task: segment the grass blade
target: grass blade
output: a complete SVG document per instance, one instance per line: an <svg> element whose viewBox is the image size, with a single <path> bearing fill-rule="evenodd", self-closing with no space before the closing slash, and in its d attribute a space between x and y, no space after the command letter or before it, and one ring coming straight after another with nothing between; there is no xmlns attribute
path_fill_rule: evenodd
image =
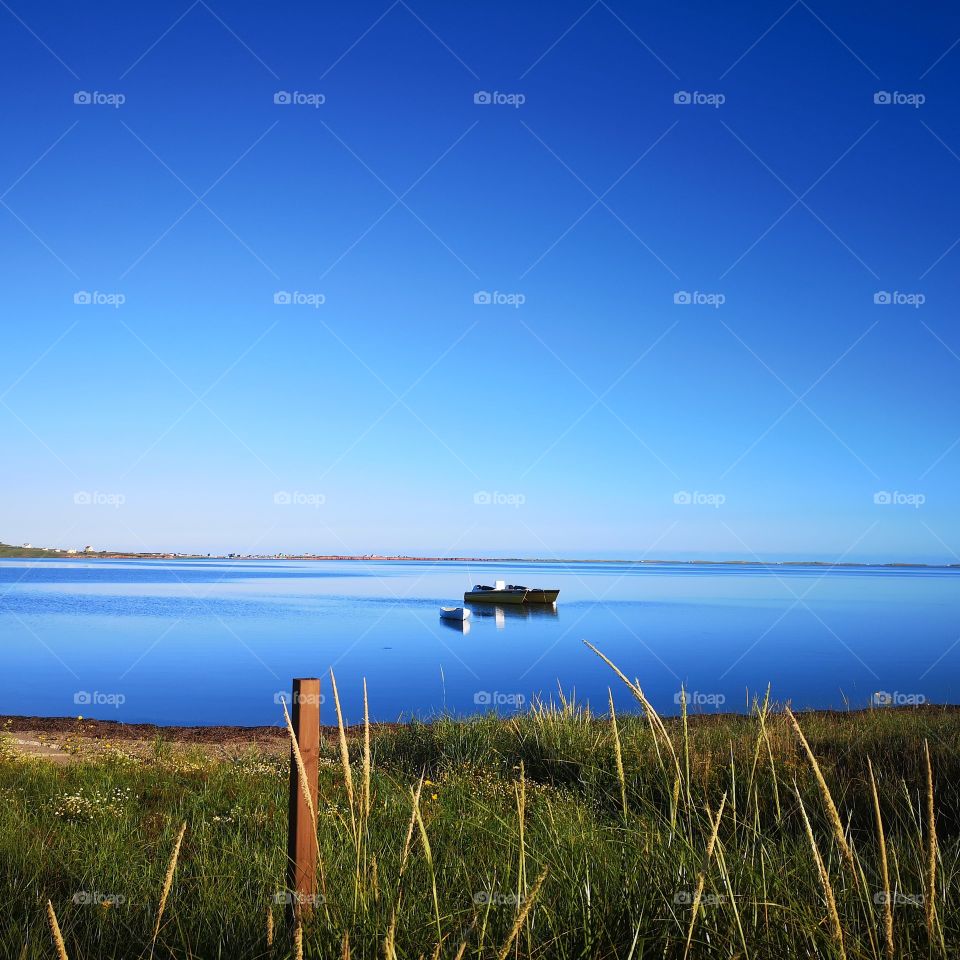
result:
<svg viewBox="0 0 960 960"><path fill-rule="evenodd" d="M815 756L796 718L788 706L784 710L808 757L821 793L835 837L843 855L844 860L856 879L856 870L852 851L847 841L840 817L828 786Z"/></svg>
<svg viewBox="0 0 960 960"><path fill-rule="evenodd" d="M876 832L881 861L881 876L883 885L884 905L884 918L885 950L888 960L893 960L894 954L893 915L893 907L890 887L887 849L879 802L879 798L872 763L868 756L868 767L870 778L874 811Z"/></svg>
<svg viewBox="0 0 960 960"><path fill-rule="evenodd" d="M824 892L833 935L838 951L842 960L846 960L846 956L841 925L832 886L823 860L816 843L810 822L803 804L799 790L795 785L796 793L806 832Z"/></svg>
<svg viewBox="0 0 960 960"><path fill-rule="evenodd" d="M352 829L356 839L357 830L354 789L349 757L349 753L340 702L334 674L331 669L330 673L332 690L334 696L335 708L337 717L341 763L350 811Z"/></svg>
<svg viewBox="0 0 960 960"><path fill-rule="evenodd" d="M69 960L65 945L52 902L48 898L47 903L47 911L48 921L52 936L57 952L58 960Z"/></svg>
<svg viewBox="0 0 960 960"><path fill-rule="evenodd" d="M174 845L172 853L167 869L160 899L152 937L151 950L152 955L160 929L163 915L172 885L181 847L182 841L186 831L187 823L183 822Z"/></svg>
<svg viewBox="0 0 960 960"><path fill-rule="evenodd" d="M719 807L716 818L712 825L711 834L706 848L705 861L703 868L698 876L693 902L684 955L685 960L689 953L695 924L706 879L706 873L712 858L727 797L725 793Z"/></svg>
<svg viewBox="0 0 960 960"><path fill-rule="evenodd" d="M544 869L538 877L530 893L524 902L522 908L517 916L506 941L497 955L497 960L505 960L509 954L514 941L534 904L539 894L540 890L548 875L548 867Z"/></svg>
<svg viewBox="0 0 960 960"><path fill-rule="evenodd" d="M625 820L628 814L627 795L621 743L615 710L611 691L608 687L608 695L615 756L615 762L620 786L622 810Z"/></svg>
<svg viewBox="0 0 960 960"><path fill-rule="evenodd" d="M927 787L926 798L927 833L927 862L926 891L925 903L927 932L932 944L934 938L937 918L936 903L937 836L936 831L933 777L928 741L924 740L924 744Z"/></svg>

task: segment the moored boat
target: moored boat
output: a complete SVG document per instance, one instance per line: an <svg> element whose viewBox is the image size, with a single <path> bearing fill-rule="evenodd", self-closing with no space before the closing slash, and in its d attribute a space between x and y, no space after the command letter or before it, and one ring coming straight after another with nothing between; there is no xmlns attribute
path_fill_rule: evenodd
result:
<svg viewBox="0 0 960 960"><path fill-rule="evenodd" d="M526 596L526 588L508 587L504 581L497 580L493 587L486 585L475 585L472 590L466 591L464 595L464 602L481 603L510 604L522 604Z"/></svg>
<svg viewBox="0 0 960 960"><path fill-rule="evenodd" d="M471 616L471 611L463 607L442 606L440 609L440 617L444 619L458 621L465 621Z"/></svg>
<svg viewBox="0 0 960 960"><path fill-rule="evenodd" d="M521 590L525 590L525 603L551 604L556 602L560 591L556 589L530 588L518 585L508 585L508 589Z"/></svg>

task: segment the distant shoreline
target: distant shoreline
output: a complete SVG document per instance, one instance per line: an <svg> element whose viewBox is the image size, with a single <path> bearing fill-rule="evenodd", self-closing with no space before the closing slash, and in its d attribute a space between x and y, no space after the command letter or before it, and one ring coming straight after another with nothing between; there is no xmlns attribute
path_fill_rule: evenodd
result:
<svg viewBox="0 0 960 960"><path fill-rule="evenodd" d="M452 562L482 564L505 563L529 563L563 565L606 564L628 564L638 566L674 565L701 566L775 566L779 567L800 566L810 567L887 569L891 568L952 569L960 568L960 563L943 564L900 562L838 562L826 560L723 560L695 559L691 560L596 558L581 559L567 558L382 555L252 554L198 554L159 552L145 552L97 551L69 553L30 547L15 547L0 543L0 559L38 559L93 560L102 559L187 560L325 561L356 562L412 562L431 563Z"/></svg>

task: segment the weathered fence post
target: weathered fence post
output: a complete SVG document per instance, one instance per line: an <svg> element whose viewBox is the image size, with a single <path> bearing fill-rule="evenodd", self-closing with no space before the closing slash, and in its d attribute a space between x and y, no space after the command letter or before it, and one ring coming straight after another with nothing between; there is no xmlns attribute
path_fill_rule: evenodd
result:
<svg viewBox="0 0 960 960"><path fill-rule="evenodd" d="M287 886L289 895L288 920L305 919L310 916L316 897L317 863L317 844L314 825L302 788L298 768L291 745L289 789ZM292 681L292 703L291 720L305 771L313 808L317 811L320 708L320 680L316 678L297 678Z"/></svg>

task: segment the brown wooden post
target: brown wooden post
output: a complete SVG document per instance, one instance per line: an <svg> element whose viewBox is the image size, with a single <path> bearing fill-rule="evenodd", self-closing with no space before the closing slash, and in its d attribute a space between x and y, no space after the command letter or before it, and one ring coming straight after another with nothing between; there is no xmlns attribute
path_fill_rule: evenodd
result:
<svg viewBox="0 0 960 960"><path fill-rule="evenodd" d="M309 917L316 899L317 863L317 847L312 819L300 783L300 775L291 745L289 789L287 886L289 897L287 916L291 923L297 918L305 919ZM308 787L314 810L317 811L320 707L320 680L316 678L297 678L292 681L292 697L291 720L306 774Z"/></svg>

